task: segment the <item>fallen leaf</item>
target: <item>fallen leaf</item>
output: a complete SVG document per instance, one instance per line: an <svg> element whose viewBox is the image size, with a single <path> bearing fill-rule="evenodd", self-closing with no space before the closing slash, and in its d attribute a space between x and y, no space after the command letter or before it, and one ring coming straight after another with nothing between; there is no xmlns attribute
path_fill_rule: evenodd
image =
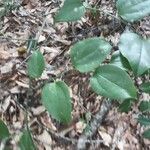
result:
<svg viewBox="0 0 150 150"><path fill-rule="evenodd" d="M47 145L45 144L49 145L49 148L52 144L52 139L50 135L47 131L44 130L42 134L38 136L37 135L37 139L45 145Z"/></svg>
<svg viewBox="0 0 150 150"><path fill-rule="evenodd" d="M80 133L81 134L85 128L86 126L86 124L82 121L78 121L80 122L77 122L75 126L76 132Z"/></svg>
<svg viewBox="0 0 150 150"><path fill-rule="evenodd" d="M107 133L103 131L98 131L98 132L102 138L104 142L104 145L109 146L110 146L110 145L112 141L112 137Z"/></svg>

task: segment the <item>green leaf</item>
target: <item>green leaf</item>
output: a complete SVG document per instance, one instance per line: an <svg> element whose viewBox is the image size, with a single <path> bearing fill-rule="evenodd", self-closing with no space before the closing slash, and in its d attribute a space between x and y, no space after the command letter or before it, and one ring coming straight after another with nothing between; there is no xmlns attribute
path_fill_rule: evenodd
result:
<svg viewBox="0 0 150 150"><path fill-rule="evenodd" d="M35 78L39 78L42 74L44 70L45 66L44 58L42 54L38 49L36 52L35 50L29 59L27 64L28 66L28 73L30 77Z"/></svg>
<svg viewBox="0 0 150 150"><path fill-rule="evenodd" d="M75 44L71 49L71 59L72 63L75 67L75 68L81 72L88 72L93 70L99 66L105 59L110 52L111 50L111 45L109 43L102 39L97 37L92 38L86 39Z"/></svg>
<svg viewBox="0 0 150 150"><path fill-rule="evenodd" d="M144 72L150 68L150 40L146 40L141 37L138 35L129 31L122 34L121 37L119 45L119 49L124 57L127 58L134 73L134 74L138 76L143 74Z"/></svg>
<svg viewBox="0 0 150 150"><path fill-rule="evenodd" d="M129 76L125 71L118 67L113 65L103 65L96 69L96 70L93 76L90 81L91 86L96 93L109 98L112 99L120 100L131 99L136 99L136 89L134 86L133 82L130 78Z"/></svg>
<svg viewBox="0 0 150 150"><path fill-rule="evenodd" d="M126 113L130 111L132 103L132 100L131 99L127 99L126 101L125 99L119 107L119 109L121 112L125 112Z"/></svg>
<svg viewBox="0 0 150 150"><path fill-rule="evenodd" d="M146 83L142 83L140 86L140 88L143 92L148 93L150 94L150 82L144 82Z"/></svg>
<svg viewBox="0 0 150 150"><path fill-rule="evenodd" d="M84 5L83 7L83 2L82 4L81 0L65 0L63 7L61 8L55 18L55 22L63 22L76 21L80 19L84 16L85 12L86 11Z"/></svg>
<svg viewBox="0 0 150 150"><path fill-rule="evenodd" d="M138 121L141 125L148 126L150 125L150 119L144 116L140 115L138 118Z"/></svg>
<svg viewBox="0 0 150 150"><path fill-rule="evenodd" d="M150 112L150 102L148 101L142 101L139 106L140 111L145 112Z"/></svg>
<svg viewBox="0 0 150 150"><path fill-rule="evenodd" d="M8 138L10 134L9 135L9 131L7 127L3 121L1 119L0 122L0 139Z"/></svg>
<svg viewBox="0 0 150 150"><path fill-rule="evenodd" d="M119 51L115 51L112 56L111 60L110 61L111 64L121 68L121 69L126 70L130 70L131 68L127 59L124 57L122 55Z"/></svg>
<svg viewBox="0 0 150 150"><path fill-rule="evenodd" d="M149 129L145 131L144 130L143 137L145 138L150 139L150 129Z"/></svg>
<svg viewBox="0 0 150 150"><path fill-rule="evenodd" d="M123 0L117 0L116 6L117 5L118 14L125 20L129 22L137 21L137 20L141 19L146 16L150 15L150 0L127 0L129 1Z"/></svg>
<svg viewBox="0 0 150 150"><path fill-rule="evenodd" d="M71 101L68 88L66 84L65 83L61 81L58 81L53 83L47 84L45 85L42 91L42 102L43 104L51 115L52 115L52 117L59 121L63 123L69 123L71 120L71 112L72 110L71 105Z"/></svg>
<svg viewBox="0 0 150 150"><path fill-rule="evenodd" d="M35 150L36 149L31 135L29 131L30 130L24 130L24 131L19 142L19 147L20 145L21 150Z"/></svg>

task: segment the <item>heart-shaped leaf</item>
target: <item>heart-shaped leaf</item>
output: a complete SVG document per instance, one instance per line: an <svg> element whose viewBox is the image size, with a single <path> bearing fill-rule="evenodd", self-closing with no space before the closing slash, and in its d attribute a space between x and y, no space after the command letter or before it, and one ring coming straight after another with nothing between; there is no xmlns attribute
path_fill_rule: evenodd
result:
<svg viewBox="0 0 150 150"><path fill-rule="evenodd" d="M9 131L7 127L3 121L1 119L0 121L0 139L3 139L9 137L10 133L9 135Z"/></svg>
<svg viewBox="0 0 150 150"><path fill-rule="evenodd" d="M111 45L109 43L102 39L97 37L93 38L90 38L79 42L74 45L73 46L71 49L71 59L72 63L75 67L75 68L81 72L87 72L92 71L100 65L100 63L102 63L110 52L111 50Z"/></svg>
<svg viewBox="0 0 150 150"><path fill-rule="evenodd" d="M23 150L36 150L32 137L29 131L30 130L24 130L24 131L19 142L20 149Z"/></svg>
<svg viewBox="0 0 150 150"><path fill-rule="evenodd" d="M42 91L42 102L43 104L51 115L52 115L52 117L59 121L63 123L69 123L71 120L71 109L72 111L71 105L71 101L68 88L66 84L65 83L61 81L58 81L53 83L47 84L45 85Z"/></svg>
<svg viewBox="0 0 150 150"><path fill-rule="evenodd" d="M82 18L80 17L83 17L86 10L85 11L85 7L84 7L82 2L80 1L82 0L65 0L63 7L61 8L55 18L55 21L58 22L63 22L76 21L80 19Z"/></svg>
<svg viewBox="0 0 150 150"><path fill-rule="evenodd" d="M91 86L96 93L109 98L112 99L120 100L131 99L136 99L136 88L135 88L133 83L129 76L125 71L118 67L113 65L103 65L96 69L96 70L93 76L90 81Z"/></svg>
<svg viewBox="0 0 150 150"><path fill-rule="evenodd" d="M138 122L142 125L146 126L150 126L150 119L144 116L140 115L138 118Z"/></svg>
<svg viewBox="0 0 150 150"><path fill-rule="evenodd" d="M148 101L142 101L139 106L140 111L145 112L150 112L150 102Z"/></svg>
<svg viewBox="0 0 150 150"><path fill-rule="evenodd" d="M134 73L134 74L138 76L143 74L144 72L150 68L150 40L146 40L144 39L138 35L134 33L128 32L122 33L119 45L119 49L124 57L127 58Z"/></svg>
<svg viewBox="0 0 150 150"><path fill-rule="evenodd" d="M123 0L117 0L117 9L120 16L125 20L129 22L137 21L137 20L141 19L145 16L149 15L150 13L150 0L127 0L129 1Z"/></svg>
<svg viewBox="0 0 150 150"><path fill-rule="evenodd" d="M28 73L30 77L35 78L39 78L42 74L44 70L45 66L44 58L42 54L38 49L36 52L35 50L29 59L27 64L28 66Z"/></svg>
<svg viewBox="0 0 150 150"><path fill-rule="evenodd" d="M140 88L143 92L148 93L150 94L150 82L144 82L146 83L142 83L140 86Z"/></svg>

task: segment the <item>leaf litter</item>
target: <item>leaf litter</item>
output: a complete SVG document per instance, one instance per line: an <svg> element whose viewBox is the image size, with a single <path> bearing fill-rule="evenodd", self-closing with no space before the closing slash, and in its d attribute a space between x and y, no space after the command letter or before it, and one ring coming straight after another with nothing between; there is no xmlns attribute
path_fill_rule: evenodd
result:
<svg viewBox="0 0 150 150"><path fill-rule="evenodd" d="M104 14L96 16L98 18L94 18L90 12L86 14L86 17L75 23L59 23L54 26L54 22L53 18L60 6L62 1L30 0L14 1L19 7L3 17L0 26L1 28L0 33L0 114L0 118L5 121L13 137L10 141L8 145L11 149L16 149L22 131L25 125L25 111L28 110L29 116L28 114L29 125L36 145L39 150L47 149L73 149L74 145L70 141L77 142L82 133L90 131L89 123L92 117L93 118L100 108L103 98L93 93L88 84L90 74L81 74L73 69L69 57L69 50L71 45L77 41L90 37L97 36L103 36L115 45L117 45L120 35L125 28L125 26L113 18ZM94 136L93 136L89 145L89 149L115 149L117 148L121 150L129 149L140 150L141 148L148 149L150 148L150 141L146 140L141 140L140 134L145 130L137 123L136 119L138 112L137 105L134 105L132 110L127 114L118 112L116 108L111 109ZM50 117L41 104L40 97L41 88L44 83L51 78L61 78L69 85L72 90L72 97L73 113L72 111L73 120L71 124L66 126L61 124ZM30 36L35 37L40 30L44 19L44 15L47 10L48 14L46 18L45 25L39 36L38 43L40 50L44 55L46 62L46 70L40 79L33 81L31 91L29 88L29 79L26 71L27 45ZM89 4L97 4L102 9L111 13L115 16L116 14L115 5L114 7L115 1L107 0L90 0ZM133 24L138 33L148 38L150 34L150 25L149 27L150 18L147 17L138 23ZM105 142L101 143L96 143L92 144L92 140L96 141L101 140ZM89 118L86 114L90 114ZM141 99L145 99L142 96Z"/></svg>

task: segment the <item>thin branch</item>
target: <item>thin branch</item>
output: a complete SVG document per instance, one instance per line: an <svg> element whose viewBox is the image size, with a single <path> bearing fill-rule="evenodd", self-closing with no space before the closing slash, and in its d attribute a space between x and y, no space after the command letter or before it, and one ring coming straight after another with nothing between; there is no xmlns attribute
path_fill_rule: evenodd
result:
<svg viewBox="0 0 150 150"><path fill-rule="evenodd" d="M110 100L103 100L102 104L99 110L93 119L90 124L90 131L88 132L83 133L80 137L77 144L77 149L80 150L86 150L86 145L85 141L90 138L94 135L101 124L104 118L107 114L111 107L111 103Z"/></svg>
<svg viewBox="0 0 150 150"><path fill-rule="evenodd" d="M55 132L48 128L40 122L37 120L37 122L40 128L44 129L45 130L51 135L54 140L58 141L62 144L64 145L69 144L77 145L78 141L78 139L77 139L66 137L63 135L59 133ZM26 114L27 112L30 117L34 117L31 112L29 115L29 111L28 108L26 108L19 103L20 102L15 101L18 106L19 106ZM102 140L91 140L85 139L84 142L86 143L90 143L97 144L104 143L104 141Z"/></svg>
<svg viewBox="0 0 150 150"><path fill-rule="evenodd" d="M37 34L35 39L38 41L40 36L41 35L46 23L47 19L47 13L48 15L47 11L48 13L50 9L50 7L49 7L46 12L44 16L45 16L44 20L43 21L42 26Z"/></svg>

